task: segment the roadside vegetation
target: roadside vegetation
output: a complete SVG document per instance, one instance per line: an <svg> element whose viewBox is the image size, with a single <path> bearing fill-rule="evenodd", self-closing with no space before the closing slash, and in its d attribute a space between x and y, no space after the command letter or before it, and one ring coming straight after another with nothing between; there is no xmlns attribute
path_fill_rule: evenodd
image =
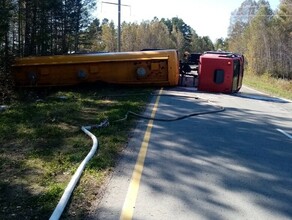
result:
<svg viewBox="0 0 292 220"><path fill-rule="evenodd" d="M292 99L292 73L291 69L292 61L292 37L291 33L292 27L292 0L281 0L278 7L275 11L272 10L268 1L264 0L243 0L239 8L232 12L230 19L228 46L228 50L239 53L244 55L246 59L245 66L246 73L243 80L245 84L271 95Z"/></svg>
<svg viewBox="0 0 292 220"><path fill-rule="evenodd" d="M244 77L244 84L273 96L285 98L292 100L292 80L289 80L277 79L267 74L259 75L249 74L245 74Z"/></svg>
<svg viewBox="0 0 292 220"><path fill-rule="evenodd" d="M281 0L277 10L273 11L270 6L269 2L266 0L260 0L256 1L252 0L244 0L240 7L231 14L229 30L228 49L231 51L239 53L244 55L246 59L246 69L249 74L254 74L255 77L263 75L259 82L268 77L264 74L270 75L276 79L292 80L292 73L291 69L292 63L292 15L292 0ZM273 81L273 86L275 85L275 81Z"/></svg>
<svg viewBox="0 0 292 220"><path fill-rule="evenodd" d="M33 90L18 90L17 97L8 108L0 113L0 219L48 219L52 213L71 177L92 146L92 140L80 130L82 125L97 124L108 118L111 125L99 130L92 130L100 142L100 147L98 152L87 166L85 171L63 216L69 219L82 219L90 209L93 203L99 198L100 188L105 178L114 166L119 154L127 144L131 128L135 126L134 118L117 123L111 123L115 120L123 118L127 111L141 112L149 100L151 89L126 88L111 86L88 85L84 87L76 87L69 89Z"/></svg>

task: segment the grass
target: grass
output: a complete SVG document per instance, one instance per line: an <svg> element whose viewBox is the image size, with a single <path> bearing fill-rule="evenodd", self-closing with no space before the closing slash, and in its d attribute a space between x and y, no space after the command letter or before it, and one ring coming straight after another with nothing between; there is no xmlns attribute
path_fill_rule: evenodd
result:
<svg viewBox="0 0 292 220"><path fill-rule="evenodd" d="M292 100L292 80L288 80L278 79L272 77L267 74L261 75L261 76L249 74L245 74L244 79L244 84L274 96L285 98Z"/></svg>
<svg viewBox="0 0 292 220"><path fill-rule="evenodd" d="M19 98L10 105L8 109L0 113L0 215L0 219L48 219L52 213L71 177L80 163L91 149L92 143L91 139L82 132L80 127L84 125L96 124L108 118L110 122L124 117L128 110L138 112L143 111L149 99L152 89L142 88L129 88L110 86L91 85L91 86L62 89L19 90L17 94ZM126 145L130 129L136 124L133 118L126 121L115 123L111 123L109 127L93 131L100 143L100 150L89 163L63 215L64 219L82 219L90 209L93 202L97 200L100 192L100 188L105 178L114 166L119 154Z"/></svg>

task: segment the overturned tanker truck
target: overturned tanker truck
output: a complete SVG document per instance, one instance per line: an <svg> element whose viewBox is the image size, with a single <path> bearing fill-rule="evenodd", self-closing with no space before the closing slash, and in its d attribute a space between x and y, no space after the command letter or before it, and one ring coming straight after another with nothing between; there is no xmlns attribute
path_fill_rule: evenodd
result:
<svg viewBox="0 0 292 220"><path fill-rule="evenodd" d="M74 85L84 83L102 82L116 84L132 85L177 86L184 86L187 80L194 80L192 86L202 91L213 92L233 93L239 91L242 85L244 62L244 58L242 55L226 52L207 52L193 56L186 62L179 62L177 50L145 50L145 51L106 53L79 54L50 56L30 57L18 58L13 66L13 74L16 86L21 87L36 87L63 86Z"/></svg>

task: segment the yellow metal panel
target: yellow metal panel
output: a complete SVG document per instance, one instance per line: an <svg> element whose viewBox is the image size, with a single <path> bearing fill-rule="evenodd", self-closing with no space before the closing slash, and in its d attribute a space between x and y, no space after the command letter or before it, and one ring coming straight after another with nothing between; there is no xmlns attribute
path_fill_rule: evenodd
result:
<svg viewBox="0 0 292 220"><path fill-rule="evenodd" d="M13 72L15 77L16 85L21 86L42 86L65 85L70 85L77 84L81 82L89 82L102 81L110 83L127 84L148 84L165 86L178 84L179 72L177 52L174 50L161 50L157 51L144 51L121 53L112 53L90 54L77 55L59 56L31 57L23 58L17 60L13 67ZM142 77L137 73L142 70L146 73Z"/></svg>
<svg viewBox="0 0 292 220"><path fill-rule="evenodd" d="M151 71L155 70L159 70L160 66L159 63L151 63Z"/></svg>

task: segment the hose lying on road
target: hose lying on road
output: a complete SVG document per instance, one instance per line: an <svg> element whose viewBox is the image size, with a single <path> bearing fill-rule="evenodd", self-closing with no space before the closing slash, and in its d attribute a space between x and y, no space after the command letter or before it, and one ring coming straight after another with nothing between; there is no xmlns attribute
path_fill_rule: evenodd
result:
<svg viewBox="0 0 292 220"><path fill-rule="evenodd" d="M98 148L98 141L96 137L89 131L93 128L99 128L104 127L109 125L108 121L107 120L98 125L86 126L82 126L81 128L83 132L89 136L90 136L93 141L93 144L91 150L79 166L66 188L59 202L50 218L50 220L58 220L62 214L73 191L76 185L79 180L82 173L85 167L88 162L93 156Z"/></svg>
<svg viewBox="0 0 292 220"><path fill-rule="evenodd" d="M213 104L211 105L217 108L217 110L204 111L198 112L194 112L177 117L169 118L162 118L150 117L138 114L134 112L130 111L127 112L124 118L115 121L113 122L118 122L122 121L127 120L128 116L131 115L135 117L141 118L149 120L160 121L169 122L176 121L191 117L196 116L210 114L217 113L225 111L225 109L223 106L213 105ZM199 97L181 96L173 95L169 95L165 94L167 95L159 95L161 96L180 97L189 98L200 99ZM210 103L210 101L209 100L205 100L205 101Z"/></svg>
<svg viewBox="0 0 292 220"><path fill-rule="evenodd" d="M149 120L162 121L168 122L181 120L187 118L200 115L203 115L217 113L224 111L226 109L223 107L219 108L221 109L210 111L196 112L181 116L172 118L156 118L144 116L131 111L128 111L125 116L124 118L114 121L115 122L124 121L122 120L127 120L128 116L131 115L136 117L145 119Z"/></svg>

